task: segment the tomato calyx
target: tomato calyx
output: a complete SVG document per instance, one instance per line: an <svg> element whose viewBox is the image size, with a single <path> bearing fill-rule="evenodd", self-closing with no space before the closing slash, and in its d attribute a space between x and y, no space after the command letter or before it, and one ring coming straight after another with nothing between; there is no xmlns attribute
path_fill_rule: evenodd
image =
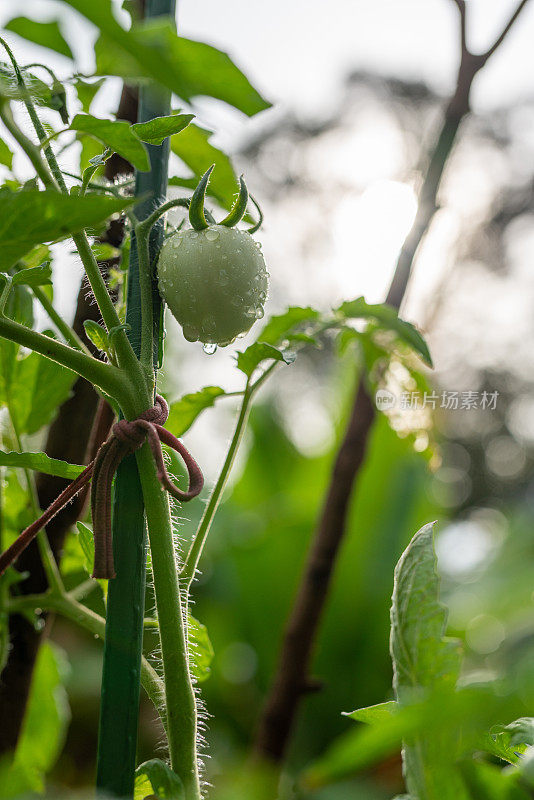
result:
<svg viewBox="0 0 534 800"><path fill-rule="evenodd" d="M208 220L205 208L205 198L210 176L216 164L212 164L199 181L191 199L189 207L189 220L193 229L197 231L205 231L214 220ZM234 227L243 219L250 199L255 206L259 214L259 221L246 231L251 234L255 233L261 225L263 220L263 215L257 202L249 193L242 174L239 179L239 189L238 194L228 214L219 224L228 227Z"/></svg>

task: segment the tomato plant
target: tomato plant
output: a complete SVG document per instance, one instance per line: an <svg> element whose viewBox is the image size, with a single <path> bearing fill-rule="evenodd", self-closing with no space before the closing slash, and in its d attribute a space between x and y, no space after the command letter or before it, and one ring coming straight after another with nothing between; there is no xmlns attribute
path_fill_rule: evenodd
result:
<svg viewBox="0 0 534 800"><path fill-rule="evenodd" d="M278 795L279 761L287 742L272 747L272 732L281 717L287 731L293 722L277 692L287 687L294 708L309 686L303 680L339 542L355 477L375 414L367 394L392 368L423 384L421 363L432 366L429 348L417 328L399 316L398 281L406 287L411 261L396 276L394 302L370 305L362 297L350 298L327 312L296 305L262 323L269 274L256 235L264 217L244 182L187 108L196 96L208 96L253 117L270 106L223 51L176 35L173 2L146 2L144 21L133 15L129 29L115 19L110 2L67 2L99 30L95 75L81 76L74 69L62 80L45 64L21 65L7 38L0 41L7 58L0 66L0 118L7 141L0 141L0 159L8 174L0 192L0 388L6 423L0 455L0 663L7 687L30 650L27 686L1 727L11 734L0 764L0 778L6 798L46 792L46 775L58 757L65 731L62 659L40 636L54 613L104 642L96 785L103 797L197 800L211 793L203 784L200 689L209 676L214 651L206 626L192 615L199 566L259 389L302 354L327 359L329 350L356 355L362 378L350 427L334 470L335 490L343 495L334 540L312 547L309 574L296 607L310 623L303 642L289 625L290 647L268 711L259 760L230 787L231 796L273 800ZM494 731L509 686L458 687L461 660L458 646L444 638L446 613L440 601L431 526L418 532L396 568L391 623L395 700L353 712L351 718L369 725L371 732L351 731L303 773L297 790L307 796L403 745L406 781L411 800L470 800L488 774L500 789L499 798L523 797L528 774L517 756L534 743L531 723L513 722ZM167 404L158 372L165 357L164 307L179 321L187 347L211 353L251 331L248 345L234 353L240 389L205 386ZM206 410L226 398L238 405L224 460L206 497L202 469L180 439ZM92 300L72 327L61 313L53 294L51 265L66 244L77 253ZM138 99L131 121L104 119L92 114L92 102L110 75L137 83ZM164 738L165 757L137 763L138 704L141 687L152 704ZM70 57L70 48L58 25L16 17L6 30ZM178 505L190 501L198 520L190 539L176 548L177 529L168 496ZM480 751L518 767L511 780L488 764L487 775L467 760ZM61 447L33 452L34 436L51 429L60 407ZM168 177L171 150L193 174ZM66 169L64 153L81 144L79 170ZM54 330L36 330L33 310L39 305ZM277 504L294 489L283 473ZM174 481L167 464L170 458L177 471L185 467L182 483ZM42 492L42 476L66 482ZM166 219L170 211L184 213L177 229ZM171 95L179 97L181 110L172 113ZM61 536L52 527L67 514ZM523 706L515 700L509 704L519 717ZM91 485L90 512L83 502ZM437 739L427 742L431 722ZM277 580L269 564L266 581ZM79 398L90 387L90 403ZM418 218L417 231L430 223Z"/></svg>

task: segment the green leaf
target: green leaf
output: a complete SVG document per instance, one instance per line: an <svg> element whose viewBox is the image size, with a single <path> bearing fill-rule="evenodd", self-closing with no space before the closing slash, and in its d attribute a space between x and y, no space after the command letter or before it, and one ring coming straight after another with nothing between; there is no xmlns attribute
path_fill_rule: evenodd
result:
<svg viewBox="0 0 534 800"><path fill-rule="evenodd" d="M88 338L95 346L99 350L106 353L110 353L110 343L107 331L99 324L92 320L85 320L83 324L84 326L85 332Z"/></svg>
<svg viewBox="0 0 534 800"><path fill-rule="evenodd" d="M4 25L5 29L12 32L33 43L55 51L68 58L73 59L73 54L61 31L58 21L54 20L47 22L40 22L24 17L17 17L12 19Z"/></svg>
<svg viewBox="0 0 534 800"><path fill-rule="evenodd" d="M528 717L522 717L506 725L498 725L485 734L481 746L484 750L501 759L513 764L517 763L519 759L519 754L524 754L528 747L534 746L534 718Z"/></svg>
<svg viewBox="0 0 534 800"><path fill-rule="evenodd" d="M28 704L21 733L14 756L11 760L4 760L0 766L0 782L3 798L14 798L26 792L44 793L45 775L54 765L62 748L70 715L67 698L63 685L67 668L62 653L48 642L44 642L39 650Z"/></svg>
<svg viewBox="0 0 534 800"><path fill-rule="evenodd" d="M179 134L171 138L171 149L187 166L194 174L194 178L187 178L173 177L169 179L169 185L195 189L201 177L211 165L215 164L207 189L207 193L225 208L231 208L238 184L238 180L229 157L210 143L211 131L201 128L195 124L191 124Z"/></svg>
<svg viewBox="0 0 534 800"><path fill-rule="evenodd" d="M352 301L345 302L335 311L343 317L348 318L373 318L385 329L394 331L400 339L413 348L429 366L432 366L432 359L426 342L415 326L399 318L396 309L386 304L367 304L362 296Z"/></svg>
<svg viewBox="0 0 534 800"><path fill-rule="evenodd" d="M7 391L7 396L4 400L8 406L11 418L19 434L33 434L49 423L56 414L58 408L70 395L72 384L77 378L75 373L40 355L32 352L26 357L16 362Z"/></svg>
<svg viewBox="0 0 534 800"><path fill-rule="evenodd" d="M278 344L294 332L297 327L307 323L314 322L320 318L320 312L310 307L300 307L294 306L288 308L285 312L279 315L272 316L261 331L257 340L274 345Z"/></svg>
<svg viewBox="0 0 534 800"><path fill-rule="evenodd" d="M41 452L7 452L0 450L0 466L16 468L29 469L50 475L71 480L75 479L85 468L84 466L71 464L61 460L52 458Z"/></svg>
<svg viewBox="0 0 534 800"><path fill-rule="evenodd" d="M58 103L58 99L55 92L48 85L35 75L28 70L22 69L22 71L26 88L35 102L39 105L51 108L57 111ZM0 63L0 96L19 101L23 100L23 93L11 64Z"/></svg>
<svg viewBox="0 0 534 800"><path fill-rule="evenodd" d="M147 151L142 143L133 131L133 127L126 121L100 119L89 114L77 114L71 122L70 128L80 133L84 133L92 136L122 156L140 171L148 171L150 167Z"/></svg>
<svg viewBox="0 0 534 800"><path fill-rule="evenodd" d="M38 266L22 269L13 276L13 285L24 285L34 287L45 285L50 285L52 282L52 270L50 264L43 264Z"/></svg>
<svg viewBox="0 0 534 800"><path fill-rule="evenodd" d="M185 794L182 782L178 775L172 771L168 765L159 759L152 759L140 765L136 770L134 800L145 800L148 794L154 794L158 800L185 800Z"/></svg>
<svg viewBox="0 0 534 800"><path fill-rule="evenodd" d="M444 638L448 610L439 602L439 581L433 535L433 524L427 524L415 535L396 566L391 611L391 629L390 646L394 673L393 684L397 700L402 704L411 702L423 688L435 691L454 691L460 672L461 657L458 641ZM458 744L457 731L446 729L430 737L421 735L405 740L403 750L403 762L408 792L421 800L467 800L468 796L459 774L454 766Z"/></svg>
<svg viewBox="0 0 534 800"><path fill-rule="evenodd" d="M114 198L98 195L80 197L65 195L51 191L21 191L13 193L9 191L0 192L0 271L6 271L33 247L43 242L50 242L80 231L85 228L96 226L101 224L112 215L121 211L134 201L130 198Z"/></svg>
<svg viewBox="0 0 534 800"><path fill-rule="evenodd" d="M371 725L376 725L381 723L391 717L398 709L398 703L395 701L390 701L357 710L344 715L356 721L362 722Z"/></svg>
<svg viewBox="0 0 534 800"><path fill-rule="evenodd" d="M100 29L101 35L95 46L97 72L102 75L110 74L129 79L152 79L168 88L186 101L198 96L210 96L228 103L250 116L268 108L270 104L265 101L231 60L227 54L209 45L177 36L173 24L167 20L152 20L142 23L134 23L128 31L120 26L112 12L110 0L64 0Z"/></svg>
<svg viewBox="0 0 534 800"><path fill-rule="evenodd" d="M393 684L398 700L402 703L406 697L412 698L414 689L425 687L447 686L454 687L459 676L461 659L458 640L444 639L448 610L439 602L439 580L433 540L433 522L421 528L407 547L396 566L391 611L391 633L390 646L394 670Z"/></svg>
<svg viewBox="0 0 534 800"><path fill-rule="evenodd" d="M289 364L293 363L296 357L295 353L288 351L283 351L269 344L262 342L257 342L249 346L245 351L237 353L237 368L249 378L258 366L265 360L271 360L280 361Z"/></svg>
<svg viewBox="0 0 534 800"><path fill-rule="evenodd" d="M213 647L208 634L206 626L201 623L190 614L188 616L188 641L192 664L192 673L198 682L203 682L210 676L211 670L211 665L214 655Z"/></svg>
<svg viewBox="0 0 534 800"><path fill-rule="evenodd" d="M460 764L461 773L469 791L469 797L473 800L531 800L532 794L525 785L522 785L521 774L518 770L510 771L505 771L494 765L473 760L466 761Z"/></svg>
<svg viewBox="0 0 534 800"><path fill-rule="evenodd" d="M345 778L380 761L399 749L403 738L422 730L428 733L428 728L431 724L427 710L428 706L421 704L417 706L393 707L387 703L350 713L350 717L362 713L362 722L369 722L364 726L358 726L335 739L322 756L308 768L304 776L305 784L311 788L321 787Z"/></svg>
<svg viewBox="0 0 534 800"><path fill-rule="evenodd" d="M215 386L207 386L194 393L187 394L170 405L169 417L166 423L166 428L177 437L182 436L192 425L202 411L213 406L218 398L225 395L225 391L221 387Z"/></svg>
<svg viewBox="0 0 534 800"><path fill-rule="evenodd" d="M137 123L132 126L132 130L141 141L154 145L160 145L164 139L170 136L178 134L186 128L194 117L192 114L175 114L162 117L158 117L144 123Z"/></svg>
<svg viewBox="0 0 534 800"><path fill-rule="evenodd" d="M12 170L13 154L5 142L0 138L0 164L7 166L7 167Z"/></svg>
<svg viewBox="0 0 534 800"><path fill-rule="evenodd" d="M74 86L76 90L78 98L84 112L89 113L93 101L96 95L105 82L105 77L92 82L88 82L79 78L74 81Z"/></svg>
<svg viewBox="0 0 534 800"><path fill-rule="evenodd" d="M94 565L95 548L93 532L90 527L79 521L76 524L78 535L78 541L82 550L84 559L83 566L88 575L92 576ZM108 580L104 579L95 579L95 581L101 588L105 600L107 598L108 584Z"/></svg>

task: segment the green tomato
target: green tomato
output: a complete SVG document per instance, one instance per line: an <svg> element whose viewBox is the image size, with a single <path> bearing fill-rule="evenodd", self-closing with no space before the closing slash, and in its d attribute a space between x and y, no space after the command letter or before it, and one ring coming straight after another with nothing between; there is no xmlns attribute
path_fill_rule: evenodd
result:
<svg viewBox="0 0 534 800"><path fill-rule="evenodd" d="M203 231L189 230L179 231L167 239L161 250L158 263L158 275L160 294L183 329L184 337L190 341L201 341L206 344L226 346L240 334L247 332L256 320L263 317L263 305L267 295L268 275L260 246L247 232L221 225L211 225Z"/></svg>

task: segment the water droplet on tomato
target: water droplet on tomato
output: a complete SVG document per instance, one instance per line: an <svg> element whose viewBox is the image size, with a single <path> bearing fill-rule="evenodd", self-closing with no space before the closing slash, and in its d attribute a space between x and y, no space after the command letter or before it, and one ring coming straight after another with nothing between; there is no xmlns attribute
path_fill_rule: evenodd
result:
<svg viewBox="0 0 534 800"><path fill-rule="evenodd" d="M217 348L217 344L213 343L204 343L203 346L203 350L205 354L210 355L214 354L216 352Z"/></svg>
<svg viewBox="0 0 534 800"><path fill-rule="evenodd" d="M206 239L210 241L215 241L219 238L219 234L217 230L210 229L206 230L205 235Z"/></svg>
<svg viewBox="0 0 534 800"><path fill-rule="evenodd" d="M175 236L173 239L173 246L174 248L178 248L181 245L183 240L181 236Z"/></svg>

